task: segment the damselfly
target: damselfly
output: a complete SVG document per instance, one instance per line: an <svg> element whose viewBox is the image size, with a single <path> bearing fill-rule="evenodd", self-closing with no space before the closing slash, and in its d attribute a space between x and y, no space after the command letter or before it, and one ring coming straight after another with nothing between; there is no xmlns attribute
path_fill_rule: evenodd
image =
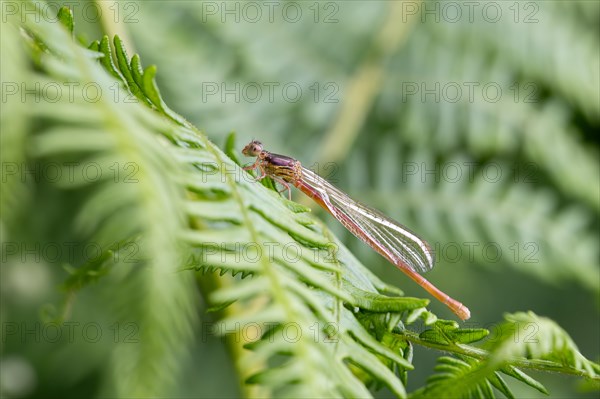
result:
<svg viewBox="0 0 600 399"><path fill-rule="evenodd" d="M356 201L310 170L302 166L300 162L290 157L271 153L265 150L261 142L254 140L244 147L242 153L247 156L256 156L256 162L244 169L249 170L258 168L260 172L259 180L267 176L284 186L291 200L290 182L331 214L354 235L369 245L451 310L461 319L466 321L470 316L469 309L440 290L418 273L429 271L434 266L434 258L432 250L428 243L402 225L378 211Z"/></svg>

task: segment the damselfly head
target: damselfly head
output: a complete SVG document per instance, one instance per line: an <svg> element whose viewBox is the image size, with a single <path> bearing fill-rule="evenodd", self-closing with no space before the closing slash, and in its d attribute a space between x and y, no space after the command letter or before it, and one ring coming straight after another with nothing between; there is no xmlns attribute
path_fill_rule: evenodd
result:
<svg viewBox="0 0 600 399"><path fill-rule="evenodd" d="M248 156L258 156L263 150L263 145L260 141L256 140L253 140L243 148L242 153L243 155Z"/></svg>

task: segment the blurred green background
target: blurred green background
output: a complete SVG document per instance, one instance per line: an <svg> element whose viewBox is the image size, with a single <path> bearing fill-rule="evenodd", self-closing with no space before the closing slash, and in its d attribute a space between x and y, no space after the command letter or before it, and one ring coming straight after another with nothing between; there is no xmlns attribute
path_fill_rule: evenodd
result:
<svg viewBox="0 0 600 399"><path fill-rule="evenodd" d="M598 152L600 119L600 1L562 1L475 2L357 1L242 2L234 1L71 2L78 35L87 42L117 33L127 40L129 53L139 52L144 63L158 65L158 84L168 105L201 129L216 143L222 146L229 131L236 131L239 149L253 138L263 141L269 150L298 158L351 195L402 222L432 243L439 261L426 278L471 308L472 318L464 325L491 328L507 312L530 310L555 320L571 335L585 356L597 361L600 351L599 293L600 289L599 246L600 181ZM95 301L94 285L78 295L73 311L74 338L49 339L53 332L36 326L42 306L63 300L55 288L65 276L55 264L6 262L2 257L2 312L20 323L2 327L2 392L8 397L88 397L102 393L107 353L116 334L136 334L132 326L115 326ZM197 339L175 397L236 397L238 393L225 346L220 339ZM402 288L409 296L424 297L422 290L318 209L314 209L363 262L385 280ZM597 397L597 393L579 393L576 379L534 373L551 391L551 397ZM431 373L438 353L416 349L414 371L409 374L409 390L419 387ZM521 398L542 395L524 386L514 386ZM439 316L452 317L439 303L430 306ZM93 343L94 327L102 329L102 339ZM29 340L21 340L22 326L29 328ZM309 205L297 192L295 199Z"/></svg>

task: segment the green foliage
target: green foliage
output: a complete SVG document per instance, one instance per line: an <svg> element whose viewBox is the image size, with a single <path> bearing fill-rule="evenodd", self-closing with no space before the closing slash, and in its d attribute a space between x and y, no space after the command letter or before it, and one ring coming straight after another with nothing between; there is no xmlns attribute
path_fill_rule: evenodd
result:
<svg viewBox="0 0 600 399"><path fill-rule="evenodd" d="M131 165L134 175L106 175L101 180L67 179L27 183L14 176L2 185L1 218L8 237L34 237L36 228L23 222L28 214L36 214L38 231L50 231L56 220L42 217L38 211L56 210L61 237L75 237L103 248L100 256L86 263L64 262L68 275L60 274L65 289L71 294L91 288L92 283L105 288L106 307L121 320L136 320L142 332L140 345L116 344L104 367L112 372L104 396L168 396L176 384L186 353L191 351L197 321L198 285L212 309L224 317L213 325L216 331L230 338L229 346L245 393L251 397L250 385L259 385L267 395L278 397L371 397L370 387L386 386L396 397L406 397L414 344L445 352L425 386L409 394L415 397L494 397L494 388L508 398L514 397L503 374L545 393L545 388L522 369L558 372L599 381L600 367L583 356L567 333L551 320L528 313L508 314L493 338L483 328L461 328L457 322L440 319L426 308L428 299L405 297L399 289L384 283L358 261L330 231L303 207L281 198L275 191L256 183L238 166L235 138L229 135L223 152L200 131L166 105L155 81L157 67L142 68L139 56L129 58L118 35L112 43L107 36L85 48L72 41L73 17L63 8L58 19L68 29L23 14L2 25L2 46L11 62L2 61L2 82L73 82L97 85L103 94L94 103L79 94L72 100L51 101L47 90L35 93L43 100L33 108L17 101L8 102L2 116L2 162L64 165L62 176L69 176L67 161L80 166L94 162L107 172L114 165ZM559 265L568 264L563 273L597 291L597 284L588 278L595 253L587 248L592 236L579 210L564 210L558 221L547 222L552 206L540 206L552 196L531 193L521 186L495 187L499 215L490 215L478 200L489 187L477 182L473 187L426 186L418 194L421 208L439 218L457 218L446 234L470 236L474 227L464 221L471 217L481 222L481 233L496 237L525 235L527 229L539 229L546 259L552 280L560 277ZM449 144L459 148L464 139L471 148L494 156L516 150L509 147L481 148L473 130L466 129L466 137ZM574 179L572 171L547 168L549 179ZM410 105L420 126L438 119ZM536 138L526 151L544 166L550 155L535 151ZM577 186L574 195L596 207L588 189ZM578 91L563 83L559 87L578 104L583 101ZM583 150L579 161L588 177L592 155ZM408 129L409 144L421 149L423 139ZM254 327L259 333L256 339L235 340ZM559 132L554 136L566 146L579 146ZM194 286L191 270L197 270L201 284ZM529 208L519 211L525 197L534 202ZM441 58L446 50L441 46L431 50ZM496 110L488 109L483 117L497 117ZM134 258L127 258L129 248L135 249ZM463 203L464 210L447 205ZM418 322L427 328L418 334ZM429 33L451 37L450 32ZM566 158L556 160L564 168ZM430 228L440 234L442 226Z"/></svg>
<svg viewBox="0 0 600 399"><path fill-rule="evenodd" d="M3 28L3 45L15 43L19 45L15 59L29 58L29 65L9 71L2 81L37 83L35 97L41 100L39 106L27 107L22 114L28 125L12 124L2 130L2 148L8 155L3 161L21 159L17 166L43 169L50 165L58 165L60 178L55 180L39 179L33 184L23 181L20 173L12 175L9 182L10 192L2 196L2 218L9 240L24 236L36 237L36 231L48 231L41 225L55 222L38 216L39 221L33 225L23 223L33 209L56 212L63 227L60 235L44 237L45 242L53 243L59 237L92 244L106 253L75 271L65 284L69 290L75 290L95 279L89 277L95 274L107 274L105 260L110 257L112 270L110 282L115 313L122 320L135 321L142 334L145 345L116 344L111 370L115 372L116 392L138 396L159 393L176 372L178 362L192 337L195 295L191 275L174 274L182 256L177 237L185 227L183 211L185 202L181 190L171 177L182 172L174 156L164 144L164 135L175 128L146 107L127 102L115 103L111 94L123 99L130 95L125 87L117 86L97 62L98 55L78 46L61 26L34 18L35 14L29 16L23 25L14 22ZM61 96L62 101L48 100L54 93L46 90L50 83L63 88L68 82L100 88L94 102L81 90L73 90L73 97ZM97 166L102 173L98 179L85 179L81 169L90 165ZM114 257L116 244L134 251L129 257ZM26 31L26 39L19 39L19 24ZM61 21L69 21L62 10ZM116 166L115 174L108 173Z"/></svg>
<svg viewBox="0 0 600 399"><path fill-rule="evenodd" d="M600 372L599 366L583 357L575 344L566 332L553 321L536 315L532 312L524 313L509 314L505 316L506 322L499 325L500 335L492 346L491 352L495 354L492 359L493 363L509 362L515 358L524 357L535 359L547 360L575 370L580 370L582 375L593 377Z"/></svg>
<svg viewBox="0 0 600 399"><path fill-rule="evenodd" d="M508 388L506 383L498 373L494 373L490 377L482 378L476 375L474 371L479 362L474 359L466 357L444 357L438 358L438 364L435 368L436 374L429 378L427 389L422 392L427 397L433 397L436 395L441 395L438 397L455 397L462 393L464 397L473 398L494 398L495 395L492 387L495 387L500 391L508 398L514 398L514 396ZM453 389L456 385L457 380L465 381L467 385L473 387L466 391L463 386L460 390Z"/></svg>
<svg viewBox="0 0 600 399"><path fill-rule="evenodd" d="M515 397L499 373L510 376L548 395L543 385L517 368L526 362L528 367L572 373L597 379L600 371L600 366L584 358L566 332L552 321L529 312L525 313L507 314L505 322L496 327L500 334L484 344L489 348L489 352L474 351L468 356L461 354L454 357L440 357L435 369L437 373L430 377L426 386L415 393L415 397L430 397L453 398L457 397L480 398L495 398L492 386L508 398ZM460 346L461 342L469 342L477 341L487 334L476 331L468 340L461 340L461 336L469 336L465 331L459 331L466 334L451 338L445 338L449 336L441 331L447 331L449 323L442 321L442 327L436 327L435 323L433 328L422 333L419 338L436 344L449 346L454 345ZM431 339L437 333L444 336L445 340ZM462 346L463 353L469 353L467 346Z"/></svg>
<svg viewBox="0 0 600 399"><path fill-rule="evenodd" d="M465 328L461 329L457 323L453 321L438 320L431 326L434 328L426 330L419 335L421 339L434 343L444 345L455 343L469 343L479 341L486 337L489 333L489 331L485 329L469 329Z"/></svg>
<svg viewBox="0 0 600 399"><path fill-rule="evenodd" d="M585 286L594 296L599 294L598 263L599 253L597 222L600 212L597 130L600 117L598 34L598 6L586 1L499 3L503 18L493 22L482 18L479 7L469 20L468 5L458 2L463 17L456 23L447 22L433 11L446 9L442 2L408 3L396 13L392 3L339 3L335 23L301 23L291 25L277 17L273 23L221 23L220 15L207 16L197 4L187 2L177 9L163 10L156 4L144 10L144 18L158 28L155 41L145 42L143 23L131 27L142 51L157 60L167 51L175 59L161 70L161 75L169 84L170 104L196 124L208 127L208 134L218 135L224 126L263 140L282 153L289 153L308 164L315 161L352 195L407 224L435 243L479 243L471 259L465 245L458 263L440 256L440 268L457 263L485 267L513 267L519 272L556 285L572 282ZM229 88L273 81L298 83L305 91L300 101L269 101L265 94L258 103L223 97L221 86L216 96L202 96L204 84L215 83ZM404 44L390 54L368 50L384 48L390 40L376 29L388 17L409 25ZM361 68L363 59L383 75L377 97L363 104L349 94L352 82L366 86L374 78ZM365 120L336 131L338 115L352 117L363 112ZM498 246L503 252L497 263L481 249L487 242ZM408 18L410 5L431 10L429 14ZM338 90L329 101L324 101L326 83L333 83ZM315 101L311 84L319 84L321 97ZM356 139L344 147L349 135L356 128ZM163 19L181 21L175 26L159 23ZM461 89L458 101L452 101L456 85ZM503 90L497 102L494 97L495 86ZM455 165L459 165L459 178L453 181ZM411 85L416 84L418 92L409 96ZM490 89L488 102L483 90L488 84ZM436 94L424 95L423 85ZM328 162L337 162L333 169L326 168Z"/></svg>

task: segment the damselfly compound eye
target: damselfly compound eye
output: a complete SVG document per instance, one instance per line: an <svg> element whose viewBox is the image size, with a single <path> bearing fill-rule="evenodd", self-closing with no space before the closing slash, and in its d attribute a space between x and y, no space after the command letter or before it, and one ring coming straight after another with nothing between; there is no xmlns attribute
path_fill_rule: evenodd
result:
<svg viewBox="0 0 600 399"><path fill-rule="evenodd" d="M247 145L243 148L242 153L243 155L250 156L256 156L261 152L263 151L263 146L261 142L256 140L253 140Z"/></svg>

